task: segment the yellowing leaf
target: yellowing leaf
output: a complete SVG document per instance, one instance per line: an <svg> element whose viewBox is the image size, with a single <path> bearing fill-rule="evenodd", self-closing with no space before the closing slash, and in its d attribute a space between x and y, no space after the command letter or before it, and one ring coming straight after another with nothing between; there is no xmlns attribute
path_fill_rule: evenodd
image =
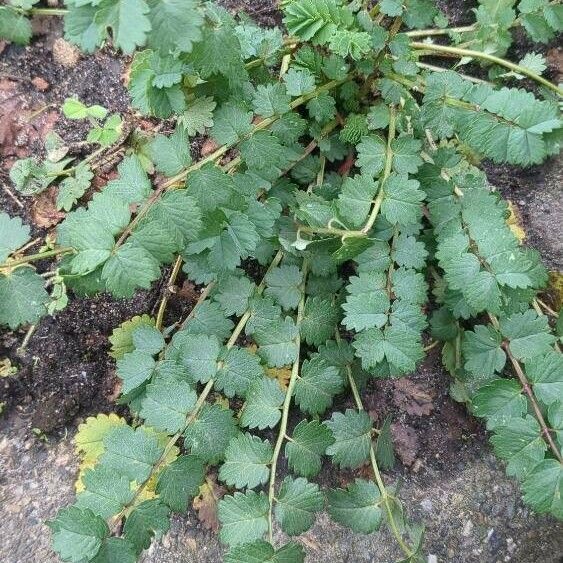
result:
<svg viewBox="0 0 563 563"><path fill-rule="evenodd" d="M266 372L268 376L272 378L277 380L282 389L287 389L292 372L291 368L285 367L279 368L267 368Z"/></svg>
<svg viewBox="0 0 563 563"><path fill-rule="evenodd" d="M145 314L141 316L136 316L125 322L115 329L113 331L109 339L111 346L110 356L116 359L120 359L127 353L133 351L134 347L133 346L132 335L134 330L141 325L154 326L156 322L149 315Z"/></svg>
<svg viewBox="0 0 563 563"><path fill-rule="evenodd" d="M103 452L103 440L109 431L119 425L127 424L124 419L112 413L108 415L104 414L99 414L95 417L88 417L85 422L79 425L77 433L75 437L75 449L83 463L95 462Z"/></svg>
<svg viewBox="0 0 563 563"><path fill-rule="evenodd" d="M506 221L510 229L516 237L520 244L525 240L526 234L522 226L522 219L520 213L518 209L511 201L507 200L509 210L510 214Z"/></svg>

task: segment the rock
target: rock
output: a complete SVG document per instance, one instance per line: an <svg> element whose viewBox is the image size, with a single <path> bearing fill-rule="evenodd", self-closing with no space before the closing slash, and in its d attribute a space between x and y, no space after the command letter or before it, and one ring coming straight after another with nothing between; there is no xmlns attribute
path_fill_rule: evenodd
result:
<svg viewBox="0 0 563 563"><path fill-rule="evenodd" d="M47 91L50 85L45 79L44 79L40 77L34 77L31 81L31 82L36 89L42 92Z"/></svg>
<svg viewBox="0 0 563 563"><path fill-rule="evenodd" d="M62 38L59 38L54 41L52 49L53 57L55 62L67 68L73 68L77 63L80 58L80 51L73 45Z"/></svg>

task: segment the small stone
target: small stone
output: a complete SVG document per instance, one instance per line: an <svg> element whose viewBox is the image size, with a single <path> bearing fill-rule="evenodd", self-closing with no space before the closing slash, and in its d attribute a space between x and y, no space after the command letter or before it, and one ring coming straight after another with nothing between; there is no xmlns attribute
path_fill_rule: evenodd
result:
<svg viewBox="0 0 563 563"><path fill-rule="evenodd" d="M31 82L37 90L42 91L40 92L46 91L49 87L50 86L48 82L44 79L40 77L36 77L31 80Z"/></svg>
<svg viewBox="0 0 563 563"><path fill-rule="evenodd" d="M427 498L426 498L421 501L421 506L425 512L431 512L433 508L433 505L431 499Z"/></svg>
<svg viewBox="0 0 563 563"><path fill-rule="evenodd" d="M466 537L470 536L473 530L474 526L471 520L467 520L465 524L462 531L462 536Z"/></svg>
<svg viewBox="0 0 563 563"><path fill-rule="evenodd" d="M427 558L427 563L438 563L438 559L436 555L433 554L429 554Z"/></svg>
<svg viewBox="0 0 563 563"><path fill-rule="evenodd" d="M67 68L73 68L77 63L80 57L80 51L73 45L62 38L55 39L55 41L52 48L53 58L55 62Z"/></svg>

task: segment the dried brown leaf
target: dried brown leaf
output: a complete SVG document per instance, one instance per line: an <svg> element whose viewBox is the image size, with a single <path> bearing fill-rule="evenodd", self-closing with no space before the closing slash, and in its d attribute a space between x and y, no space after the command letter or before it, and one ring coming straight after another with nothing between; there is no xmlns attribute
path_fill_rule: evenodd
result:
<svg viewBox="0 0 563 563"><path fill-rule="evenodd" d="M217 484L215 476L208 476L204 484L200 486L199 495L193 499L193 508L196 510L198 518L204 527L215 532L218 530L219 525L217 511L218 501L227 493L225 488Z"/></svg>
<svg viewBox="0 0 563 563"><path fill-rule="evenodd" d="M429 416L434 407L432 402L433 396L422 388L421 386L408 379L404 378L394 381L393 401L397 407L411 415L422 416Z"/></svg>

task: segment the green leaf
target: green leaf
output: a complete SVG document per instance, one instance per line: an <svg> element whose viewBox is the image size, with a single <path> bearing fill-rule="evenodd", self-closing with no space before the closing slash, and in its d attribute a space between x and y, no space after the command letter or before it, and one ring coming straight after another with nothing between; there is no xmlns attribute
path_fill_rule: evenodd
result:
<svg viewBox="0 0 563 563"><path fill-rule="evenodd" d="M130 542L122 538L114 537L105 539L102 545L96 556L92 559L92 563L135 563L137 559L134 547Z"/></svg>
<svg viewBox="0 0 563 563"><path fill-rule="evenodd" d="M0 325L8 325L12 330L22 324L35 323L47 313L46 304L49 298L44 288L44 280L33 269L26 267L21 267L6 275L0 273Z"/></svg>
<svg viewBox="0 0 563 563"><path fill-rule="evenodd" d="M4 262L9 255L30 240L30 228L22 223L22 220L18 217L11 218L6 212L0 212L0 263Z"/></svg>
<svg viewBox="0 0 563 563"><path fill-rule="evenodd" d="M169 530L170 526L169 515L170 517L170 509L157 499L151 499L143 502L135 507L126 520L123 529L124 538L132 543L138 553L149 547L152 540L153 536L163 534Z"/></svg>
<svg viewBox="0 0 563 563"><path fill-rule="evenodd" d="M0 37L9 41L20 45L24 45L28 44L32 36L32 28L30 19L27 18L25 14L18 13L9 7L5 6L0 6Z"/></svg>
<svg viewBox="0 0 563 563"><path fill-rule="evenodd" d="M421 203L424 199L425 195L423 191L419 189L419 182L415 180L410 180L403 176L392 174L387 180L383 186L385 196L381 208L381 212L388 221L393 224L397 223L402 226L406 226L414 224L418 222L422 215L422 208Z"/></svg>
<svg viewBox="0 0 563 563"><path fill-rule="evenodd" d="M354 483L349 484L346 489L328 490L328 512L333 520L350 528L357 533L369 534L379 529L383 517L380 492L375 483L361 479L355 479Z"/></svg>
<svg viewBox="0 0 563 563"><path fill-rule="evenodd" d="M537 465L529 474L522 486L524 491L524 501L532 507L537 513L550 513L558 519L563 519L563 468L560 462L553 459L548 459Z"/></svg>
<svg viewBox="0 0 563 563"><path fill-rule="evenodd" d="M333 97L327 92L321 92L319 95L309 101L306 106L311 118L322 124L328 123L330 121L336 116L336 103Z"/></svg>
<svg viewBox="0 0 563 563"><path fill-rule="evenodd" d="M526 361L525 366L525 370L529 380L533 387L533 391L536 397L546 405L550 405L559 400L563 397L563 357L561 353L550 350L548 353L540 357L535 357L531 360Z"/></svg>
<svg viewBox="0 0 563 563"><path fill-rule="evenodd" d="M150 144L149 148L151 157L157 170L166 176L171 177L178 173L183 169L188 167L192 162L188 137L187 133L184 128L178 127L171 136L160 135L156 135Z"/></svg>
<svg viewBox="0 0 563 563"><path fill-rule="evenodd" d="M129 479L125 476L117 472L102 465L92 469L88 469L81 478L85 490L79 493L76 500L76 506L83 509L89 509L97 515L105 519L119 513L126 504L130 502L133 497L134 491L131 489Z"/></svg>
<svg viewBox="0 0 563 563"><path fill-rule="evenodd" d="M351 277L349 281L348 290L349 294L342 305L345 315L342 323L350 330L361 331L365 329L384 326L387 321L390 304L389 297L385 289L385 280L383 276L377 272L360 273L360 275Z"/></svg>
<svg viewBox="0 0 563 563"><path fill-rule="evenodd" d="M420 241L415 237L401 233L395 240L393 247L392 258L398 265L407 268L420 269L424 268L428 254L428 252L425 247L424 242Z"/></svg>
<svg viewBox="0 0 563 563"><path fill-rule="evenodd" d="M189 384L183 381L172 381L160 379L146 386L146 395L142 402L140 416L144 418L146 424L158 430L166 431L171 434L175 433L185 426L187 414L194 408L197 397L196 393L191 388Z"/></svg>
<svg viewBox="0 0 563 563"><path fill-rule="evenodd" d="M280 115L290 111L290 97L286 94L286 90L282 84L275 84L258 85L252 101L254 110L256 114L265 118L271 117L275 115Z"/></svg>
<svg viewBox="0 0 563 563"><path fill-rule="evenodd" d="M301 420L294 429L291 440L286 443L285 452L290 467L298 474L305 477L312 477L318 474L321 468L321 456L325 454L327 447L333 443L334 439L330 430L326 426L315 420L309 421Z"/></svg>
<svg viewBox="0 0 563 563"><path fill-rule="evenodd" d="M384 14L390 17L394 17L399 16L403 13L403 8L402 3L398 0L382 0L380 3L380 11Z"/></svg>
<svg viewBox="0 0 563 563"><path fill-rule="evenodd" d="M149 379L153 375L156 365L155 361L150 354L140 351L132 351L123 355L117 362L117 376L122 379L123 383L121 390L123 394L128 394Z"/></svg>
<svg viewBox="0 0 563 563"><path fill-rule="evenodd" d="M526 400L518 383L514 380L500 379L495 379L478 390L472 400L473 411L476 416L487 418L487 428L490 429L505 425L509 419L520 417L526 412Z"/></svg>
<svg viewBox="0 0 563 563"><path fill-rule="evenodd" d="M340 314L337 306L330 297L315 296L308 297L305 303L304 313L301 324L300 331L301 336L310 346L319 346L333 337L335 328L340 318Z"/></svg>
<svg viewBox="0 0 563 563"><path fill-rule="evenodd" d="M148 36L148 44L152 49L159 50L164 54L171 52L191 52L194 43L200 41L202 37L201 28L204 20L199 8L198 2L194 0L167 0L163 2L156 0L148 0L150 11L148 15L151 25L151 29Z"/></svg>
<svg viewBox="0 0 563 563"><path fill-rule="evenodd" d="M296 97L311 93L315 88L315 81L313 76L309 71L303 70L297 70L292 68L282 77L285 84L287 93L289 96Z"/></svg>
<svg viewBox="0 0 563 563"><path fill-rule="evenodd" d="M268 498L263 492L257 493L251 490L244 493L236 492L231 496L225 496L218 502L218 516L221 523L220 538L223 543L234 545L248 543L261 538L268 528L267 516L269 507Z"/></svg>
<svg viewBox="0 0 563 563"><path fill-rule="evenodd" d="M214 124L210 133L213 139L220 145L227 144L229 145L237 142L252 131L252 123L253 114L242 107L234 104L229 103L223 105L215 112L214 119Z"/></svg>
<svg viewBox="0 0 563 563"><path fill-rule="evenodd" d="M361 359L363 368L367 370L376 368L385 358L396 373L408 373L414 371L417 363L424 355L418 336L413 336L412 330L400 325L386 326L383 331L377 328L371 328L355 336L353 344L357 356Z"/></svg>
<svg viewBox="0 0 563 563"><path fill-rule="evenodd" d="M356 411L352 409L347 409L345 413L335 412L329 420L323 423L331 430L335 440L333 444L327 447L326 454L332 457L334 463L338 465L342 468L356 468L363 464L368 458L371 445L371 440L372 424L369 415L364 411Z"/></svg>
<svg viewBox="0 0 563 563"><path fill-rule="evenodd" d="M120 425L109 432L103 439L104 451L99 461L106 466L125 475L141 484L150 474L152 467L160 457L162 450L155 435L147 432L141 427L135 430L129 426Z"/></svg>
<svg viewBox="0 0 563 563"><path fill-rule="evenodd" d="M150 324L142 324L133 329L132 334L132 342L135 349L141 352L144 352L151 355L155 355L163 349L165 342L161 332L154 326Z"/></svg>
<svg viewBox="0 0 563 563"><path fill-rule="evenodd" d="M541 429L537 421L531 415L524 418L507 419L506 425L495 427L494 434L491 439L496 455L508 462L507 469L507 474L522 479L535 466L544 459L544 454L547 449L547 445L541 434Z"/></svg>
<svg viewBox="0 0 563 563"><path fill-rule="evenodd" d="M256 436L247 433L238 435L231 440L225 452L225 459L219 470L219 478L228 485L233 486L239 489L246 487L251 489L268 481L270 471L268 466L272 459L273 449L268 441L263 441Z"/></svg>
<svg viewBox="0 0 563 563"><path fill-rule="evenodd" d="M297 346L295 340L300 334L294 322L290 317L286 317L283 321L281 319L270 323L266 326L256 328L253 335L256 342L259 346L258 352L261 358L271 367L281 367L293 363L297 354Z"/></svg>
<svg viewBox="0 0 563 563"><path fill-rule="evenodd" d="M283 546L276 551L269 543L263 540L257 540L257 541L233 547L226 555L225 559L225 563L304 563L305 559L305 554L302 546L297 543L291 542Z"/></svg>
<svg viewBox="0 0 563 563"><path fill-rule="evenodd" d="M197 381L205 383L215 376L217 369L217 364L221 346L217 337L204 334L190 334L189 332L182 334L181 340L177 336L175 345L179 350L179 360L185 366L194 382Z"/></svg>
<svg viewBox="0 0 563 563"><path fill-rule="evenodd" d="M263 429L268 428L272 428L277 424L281 417L281 407L285 397L285 394L280 387L276 379L272 379L265 377L251 385L248 390L245 403L240 420L240 424L245 427Z"/></svg>
<svg viewBox="0 0 563 563"><path fill-rule="evenodd" d="M219 281L216 287L216 293L212 296L220 305L227 316L234 315L241 316L247 310L250 299L254 292L255 285L248 277L244 276L227 276Z"/></svg>
<svg viewBox="0 0 563 563"><path fill-rule="evenodd" d="M550 333L550 329L546 315L538 316L536 312L530 309L523 313L518 313L500 321L500 330L503 336L509 340L509 348L513 355L519 360L528 360L540 355L550 352L552 344L556 341L556 337Z"/></svg>
<svg viewBox="0 0 563 563"><path fill-rule="evenodd" d="M378 186L376 182L364 175L357 175L353 177L347 177L344 181L336 205L341 216L346 223L352 227L357 228L362 227L366 221L371 209L374 198L378 190Z"/></svg>
<svg viewBox="0 0 563 563"><path fill-rule="evenodd" d="M91 170L86 165L80 164L76 169L74 175L66 178L60 183L56 201L57 205L57 209L61 210L70 211L73 206L84 194L89 187L94 176Z"/></svg>
<svg viewBox="0 0 563 563"><path fill-rule="evenodd" d="M215 464L222 460L226 449L229 442L238 432L236 421L232 411L219 405L211 405L205 404L196 419L189 424L184 434L185 440L185 446L192 454L196 455L204 461L210 464Z"/></svg>
<svg viewBox="0 0 563 563"><path fill-rule="evenodd" d="M301 372L296 382L294 390L294 396L295 402L303 412L313 415L322 414L332 403L333 397L342 390L342 380L338 368L330 365L318 355L309 360L305 360L301 367Z"/></svg>
<svg viewBox="0 0 563 563"><path fill-rule="evenodd" d="M259 357L244 348L233 347L221 356L221 366L216 375L215 389L223 392L227 397L232 397L236 395L243 398L247 396L247 391L253 384L264 376L264 371L261 365Z"/></svg>
<svg viewBox="0 0 563 563"><path fill-rule="evenodd" d="M217 303L207 301L203 303L195 310L195 314L186 324L184 330L190 334L202 334L213 335L222 340L228 339L234 327L234 323L224 315Z"/></svg>
<svg viewBox="0 0 563 563"><path fill-rule="evenodd" d="M296 308L299 302L301 295L300 285L302 284L303 278L302 273L297 266L289 265L283 265L273 269L266 275L265 279L267 286L264 293L267 296L273 297L276 302L281 305L283 309L287 310Z"/></svg>
<svg viewBox="0 0 563 563"><path fill-rule="evenodd" d="M140 316L136 316L127 321L121 323L118 327L113 330L112 334L109 338L111 345L111 349L110 356L117 360L120 360L127 353L134 351L135 347L133 340L133 333L137 327L143 326L154 327L155 321L148 315L142 315Z"/></svg>
<svg viewBox="0 0 563 563"><path fill-rule="evenodd" d="M170 117L173 113L178 114L183 112L186 108L186 99L180 83L176 83L167 88L156 88L153 83L158 83L157 73L162 71L160 63L160 56L149 49L135 54L131 67L128 89L132 99L132 105L145 114L163 118Z"/></svg>
<svg viewBox="0 0 563 563"><path fill-rule="evenodd" d="M104 3L96 13L95 23L103 30L111 29L113 43L116 48L120 49L125 53L132 53L136 47L144 45L147 34L151 28L151 23L147 16L150 8L144 0L113 0L109 3Z"/></svg>
<svg viewBox="0 0 563 563"><path fill-rule="evenodd" d="M111 533L105 521L88 509L82 509L75 506L70 506L60 510L54 520L47 522L53 534L53 548L63 561L68 561L75 563L93 559L100 549L103 541Z"/></svg>
<svg viewBox="0 0 563 563"><path fill-rule="evenodd" d="M117 142L122 132L122 121L119 114L111 114L106 120L102 126L92 128L88 133L86 140L90 143L96 143L104 147L108 147Z"/></svg>
<svg viewBox="0 0 563 563"><path fill-rule="evenodd" d="M178 119L178 123L183 126L190 137L199 134L204 134L207 128L212 127L214 123L213 116L213 111L217 105L212 97L200 97L191 102L189 106Z"/></svg>
<svg viewBox="0 0 563 563"><path fill-rule="evenodd" d="M199 487L203 484L205 477L205 469L203 461L199 457L192 455L182 455L165 467L159 475L156 487L156 492L160 500L166 504L172 511L176 512L185 513L188 507L188 504L191 499L198 495Z"/></svg>
<svg viewBox="0 0 563 563"><path fill-rule="evenodd" d="M301 534L308 530L313 525L315 518L315 514L323 509L324 505L324 497L317 484L310 483L302 477L295 479L289 476L287 476L282 483L276 499L275 510L275 516L284 532L291 536Z"/></svg>
<svg viewBox="0 0 563 563"><path fill-rule="evenodd" d="M110 180L104 190L105 192L117 195L123 200L129 204L134 203L139 203L151 194L151 183L137 156L126 156L118 166L119 177L114 180Z"/></svg>
<svg viewBox="0 0 563 563"><path fill-rule="evenodd" d="M501 372L506 362L506 353L501 349L502 339L500 333L490 326L478 325L474 327L474 332L468 331L464 332L463 347L463 352L465 359L465 368L470 372L476 375L491 376L496 372Z"/></svg>
<svg viewBox="0 0 563 563"><path fill-rule="evenodd" d="M386 144L379 136L365 136L357 146L358 155L357 164L361 169L363 175L367 177L378 177L383 170L386 156Z"/></svg>
<svg viewBox="0 0 563 563"><path fill-rule="evenodd" d="M393 469L395 462L395 457L393 447L393 443L391 431L391 417L389 414L385 419L379 431L376 444L375 451L376 458L379 465L382 469L386 470Z"/></svg>

